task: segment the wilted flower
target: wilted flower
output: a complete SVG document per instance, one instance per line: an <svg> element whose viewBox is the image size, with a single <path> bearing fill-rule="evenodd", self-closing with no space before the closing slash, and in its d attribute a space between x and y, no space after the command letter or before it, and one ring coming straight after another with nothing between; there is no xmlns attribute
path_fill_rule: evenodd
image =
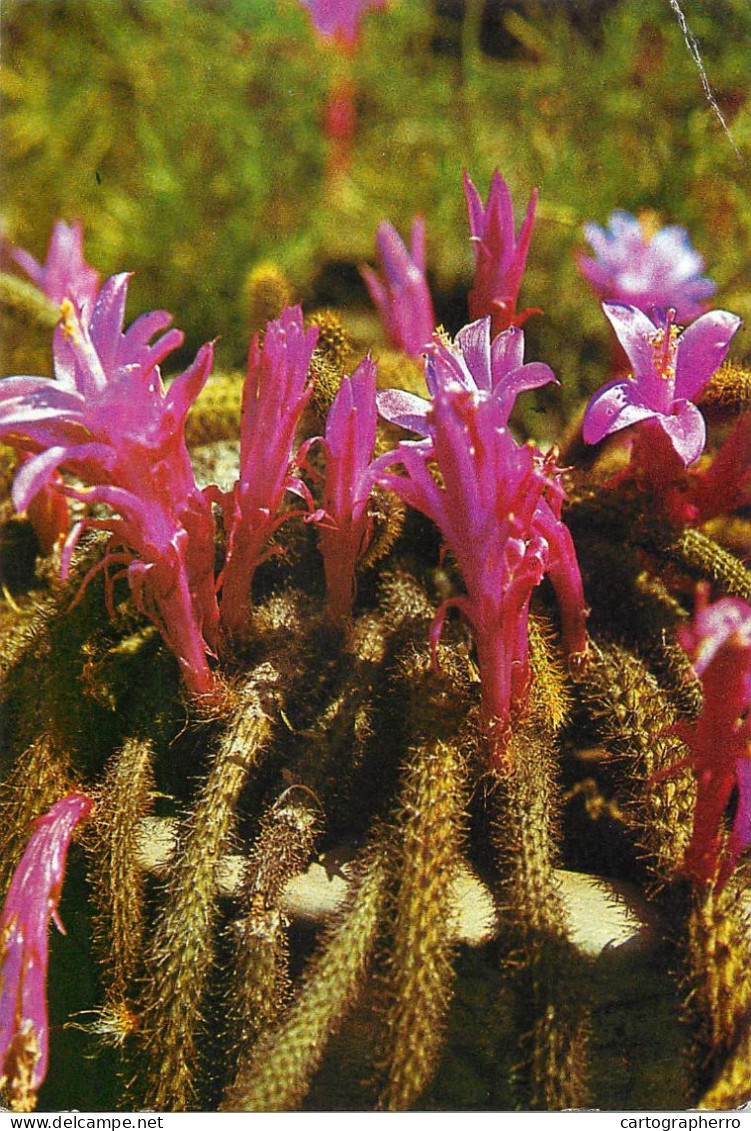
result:
<svg viewBox="0 0 751 1131"><path fill-rule="evenodd" d="M302 4L309 12L316 30L322 35L338 39L344 46L351 47L356 43L361 18L369 8L383 8L387 0L301 0Z"/></svg>
<svg viewBox="0 0 751 1131"><path fill-rule="evenodd" d="M484 391L471 391L457 383L438 383L428 421L429 441L405 442L376 462L380 482L435 522L460 567L467 594L445 601L436 618L431 638L436 642L448 607L457 606L473 627L481 679L483 712L493 765L503 766L510 721L524 706L529 686L528 613L532 590L548 572L561 602L566 642L573 655L585 653L585 615L581 580L570 534L560 520L560 489L555 481L555 468L530 444L519 446L506 426L506 410L498 398ZM380 470L398 462L406 469L406 477ZM434 458L443 483L440 487L429 467Z"/></svg>
<svg viewBox="0 0 751 1131"><path fill-rule="evenodd" d="M13 249L12 256L44 294L55 304L59 304L65 299L70 299L90 316L99 290L99 274L83 259L83 233L80 221L69 225L63 221L56 221L51 235L45 263L41 264L28 252L19 248Z"/></svg>
<svg viewBox="0 0 751 1131"><path fill-rule="evenodd" d="M325 430L326 469L322 505L328 521L320 526L320 546L324 561L329 611L335 620L340 621L351 613L355 590L355 569L370 540L372 523L368 513L368 501L375 482L371 463L376 437L376 363L366 357L349 378L345 376L328 413Z"/></svg>
<svg viewBox="0 0 751 1131"><path fill-rule="evenodd" d="M514 326L491 339L491 317L487 316L464 327L457 335L453 344L437 333L427 351L424 377L432 398L439 387L454 384L469 391L489 393L497 403L503 424L507 422L519 393L557 381L553 372L545 363L524 363L524 332ZM432 402L402 390L388 389L377 393L378 410L386 420L424 435L428 433L427 416Z"/></svg>
<svg viewBox="0 0 751 1131"><path fill-rule="evenodd" d="M68 847L76 825L88 815L92 806L92 800L81 793L71 793L58 802L35 823L29 842L11 880L0 921L0 1088L6 1089L15 1110L31 1110L35 1105L37 1092L45 1077L48 1059L48 1032L46 987L48 960L48 924L51 919L63 930L57 914Z"/></svg>
<svg viewBox="0 0 751 1131"><path fill-rule="evenodd" d="M137 606L153 619L177 657L189 687L198 694L209 690L212 680L206 659L207 642L215 641L217 618L213 581L213 521L210 504L196 486L183 433L185 418L211 370L212 346L203 347L192 366L165 391L157 366L182 340L182 334L173 329L151 343L150 339L172 320L164 311L145 314L123 332L128 275L115 275L103 285L88 325L73 302L64 299L61 332L54 341L55 382L43 377L10 377L0 382L0 438L32 454L20 465L11 494L16 508L22 512L60 469L80 478L86 487L54 484L64 494L90 504L105 503L114 513L112 517L88 518L74 527L63 553L64 570L81 533L86 527L108 530L113 536L106 562L116 562L125 568Z"/></svg>
<svg viewBox="0 0 751 1131"><path fill-rule="evenodd" d="M478 192L466 171L464 173L464 189L468 210L475 260L474 284L469 296L469 314L474 319L491 314L494 335L512 325L519 325L531 314L540 311L531 309L517 313L516 306L532 232L538 190L533 190L525 217L517 237L515 233L513 205L508 187L497 169L493 174L487 205L483 204Z"/></svg>
<svg viewBox="0 0 751 1131"><path fill-rule="evenodd" d="M294 472L293 452L296 429L313 388L307 377L318 334L316 326L305 330L300 306L285 308L279 319L268 323L261 347L257 333L252 339L243 394L240 443L240 473L234 488L221 498L228 540L226 562L221 579L221 617L223 626L231 636L241 636L246 625L255 570L271 553L268 544L274 532L287 516L278 514L285 492L290 491L310 502L309 490Z"/></svg>
<svg viewBox="0 0 751 1131"><path fill-rule="evenodd" d="M707 312L682 331L675 323L675 312L671 310L653 322L634 305L604 304L603 309L628 357L632 370L632 376L610 382L593 395L587 407L583 425L583 438L588 443L596 443L608 435L634 424L658 426L665 434L684 467L696 460L704 449L706 430L703 417L692 401L702 390L726 356L730 341L742 320L726 311Z"/></svg>
<svg viewBox="0 0 751 1131"><path fill-rule="evenodd" d="M383 279L367 266L360 269L371 297L379 312L386 333L393 346L415 357L421 357L431 338L435 325L432 301L425 275L425 225L422 217L417 217L413 222L409 252L391 223L383 223L378 227L377 244Z"/></svg>
<svg viewBox="0 0 751 1131"><path fill-rule="evenodd" d="M704 701L701 713L694 723L681 722L673 728L691 750L688 764L692 767L697 783L697 798L692 836L684 864L685 872L697 882L724 885L743 851L751 842L751 605L740 599L728 596L709 605L706 588L699 589L696 614L692 623L678 629L679 640L692 661L694 669L702 684ZM737 798L732 829L727 839L724 829L725 813L735 789Z"/></svg>
<svg viewBox="0 0 751 1131"><path fill-rule="evenodd" d="M593 223L585 224L584 233L597 258L579 255L578 262L583 274L601 300L632 305L648 314L655 308L662 311L673 308L679 321L685 322L695 318L706 309L706 301L716 290L715 283L700 274L704 268L704 260L692 247L686 230L678 225L660 228L651 238L638 219L625 211L617 210L610 217L608 231Z"/></svg>

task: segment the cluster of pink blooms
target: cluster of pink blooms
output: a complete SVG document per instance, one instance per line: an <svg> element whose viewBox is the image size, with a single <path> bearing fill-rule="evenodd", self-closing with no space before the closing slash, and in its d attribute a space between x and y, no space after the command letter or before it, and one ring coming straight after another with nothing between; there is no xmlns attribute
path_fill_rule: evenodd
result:
<svg viewBox="0 0 751 1131"><path fill-rule="evenodd" d="M364 268L366 282L393 345L423 360L429 400L395 389L376 391L376 363L366 357L342 383L328 414L324 435L296 447L298 426L311 393L310 365L318 330L305 327L300 307L288 307L250 346L242 404L239 475L230 491L197 487L184 437L184 420L212 370L212 344L203 346L192 365L165 388L159 366L183 340L163 311L145 314L124 330L128 275L115 275L102 285L83 257L80 227L56 224L44 266L22 251L15 258L62 312L53 343L55 379L22 375L0 381L0 438L20 455L12 500L37 521L43 545L59 542L64 572L86 527L110 532L103 568L126 576L136 605L153 620L178 661L191 694L209 697L216 685L211 659L246 632L255 570L273 551L272 534L294 514L318 523L330 617L343 624L353 614L356 568L371 538L370 495L376 484L391 490L435 522L462 575L465 591L440 607L430 635L435 650L449 607L457 608L473 630L481 681L482 711L491 765L500 770L507 764L509 734L527 699L530 682L528 615L533 590L547 575L558 599L562 638L571 663L579 666L587 656L586 607L574 545L561 516L564 499L555 454L516 440L508 423L517 395L556 381L547 364L524 361L524 311L516 309L534 221L535 193L517 235L509 189L496 171L485 206L466 172L463 180L476 270L468 301L472 321L451 341L436 329L426 273L424 223L416 219L409 251L388 223L377 232L382 276ZM693 401L723 360L740 320L723 310L702 314L682 331L675 319L709 292L686 268L669 296L650 290L659 260L677 239L654 240L629 261L634 230L620 219L605 242L595 239L602 267L582 266L607 301L602 306L628 357L633 373L609 383L592 397L582 426L588 443L630 428L634 471L685 520L739 504L748 483L749 421L741 422L707 472L689 482L679 478L704 450L705 424ZM699 608L694 626L680 636L705 687L705 708L696 725L681 728L698 781L696 823L686 868L696 880L725 879L750 837L751 783L748 758L751 615L744 603L729 599ZM33 1050L32 1091L43 1077L47 1041L43 990L48 919L57 905L65 850L76 822L88 812L88 799L71 794L42 819L15 876L4 912L0 1048L7 1077L22 1050ZM353 5L308 4L322 32L351 37ZM308 447L317 440L324 446L326 469L318 510L303 475ZM417 435L375 459L377 414ZM221 508L226 539L225 567L214 577L214 507ZM735 827L725 849L719 828L733 789L740 791ZM97 508L70 525L68 499ZM627 288L621 267L632 266ZM699 268L684 246L685 263ZM284 509L289 493L299 505Z"/></svg>

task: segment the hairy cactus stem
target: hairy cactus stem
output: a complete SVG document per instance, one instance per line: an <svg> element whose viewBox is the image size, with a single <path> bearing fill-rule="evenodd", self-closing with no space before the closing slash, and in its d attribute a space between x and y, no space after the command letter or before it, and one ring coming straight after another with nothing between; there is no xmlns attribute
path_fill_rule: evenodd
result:
<svg viewBox="0 0 751 1131"><path fill-rule="evenodd" d="M141 819L151 810L154 787L153 768L154 751L151 739L135 736L127 739L110 760L98 794L98 804L86 837L91 857L90 880L94 893L93 931L102 955L102 973L107 989L108 1000L114 1010L133 997L133 980L141 967L144 948L144 918L143 895L145 878L137 860Z"/></svg>
<svg viewBox="0 0 751 1131"><path fill-rule="evenodd" d="M382 830L360 857L345 905L328 928L318 951L309 964L299 993L282 1018L278 1028L259 1040L247 1062L242 1063L235 1079L226 1092L220 1108L226 1111L284 1111L298 1108L308 1092L312 1078L323 1058L328 1041L354 1003L363 984L384 912L393 848Z"/></svg>
<svg viewBox="0 0 751 1131"><path fill-rule="evenodd" d="M215 953L214 931L217 917L217 869L234 827L236 806L250 771L257 767L267 748L272 727L268 709L280 676L272 664L261 664L237 691L237 705L216 751L205 782L185 827L147 962L150 975L144 1006L144 1035L147 1057L154 1070L149 1086L149 1104L157 1110L186 1110L197 1097L198 1041L202 1023L202 1004Z"/></svg>
<svg viewBox="0 0 751 1131"><path fill-rule="evenodd" d="M392 952L390 957L384 1058L389 1075L379 1103L381 1110L402 1111L412 1108L432 1077L441 1048L447 1013L453 993L455 947L447 927L452 911L451 885L460 857L468 793L465 762L457 725L466 715L467 705L455 681L428 670L426 656L413 659L410 683L413 701L420 701L412 717L419 735L409 750L398 805L397 823L398 861L398 889L395 902Z"/></svg>
<svg viewBox="0 0 751 1131"><path fill-rule="evenodd" d="M695 782L688 769L675 770L686 758L686 747L669 729L676 719L675 709L642 659L617 644L603 644L594 649L589 667L579 684L584 701L607 746L628 771L622 776L633 800L623 808L627 822L647 851L652 871L659 884L670 883L679 871L690 839L695 801Z"/></svg>
<svg viewBox="0 0 751 1131"><path fill-rule="evenodd" d="M725 1079L725 1086L737 1086L736 1070L731 1067L739 1046L749 1046L749 1025L751 1021L751 983L748 978L751 967L751 918L737 878L733 878L720 892L709 884L694 892L688 920L687 957L688 1012L693 1017L697 1031L696 1050L698 1079L714 1078L716 1089ZM747 1074L745 1083L751 1088Z"/></svg>
<svg viewBox="0 0 751 1131"><path fill-rule="evenodd" d="M751 573L741 560L696 528L686 528L671 540L656 541L653 547L661 556L680 565L691 576L699 580L709 580L729 594L751 602Z"/></svg>
<svg viewBox="0 0 751 1131"><path fill-rule="evenodd" d="M551 740L529 721L517 726L511 737L507 770L497 774L492 798L494 809L491 833L500 868L499 898L507 925L510 950L505 960L516 989L525 1054L516 1079L521 1106L551 1111L588 1105L588 1010L582 1002L583 962L568 939L565 910L555 872L559 801Z"/></svg>
<svg viewBox="0 0 751 1131"><path fill-rule="evenodd" d="M287 919L281 908L282 893L287 882L307 868L319 825L316 800L306 786L289 786L264 815L259 835L251 850L243 881L242 899L245 915L236 925L234 975L228 1001L228 1036L236 1051L240 1065L248 1060L252 1046L259 1035L277 1020L289 993L290 981L287 966Z"/></svg>

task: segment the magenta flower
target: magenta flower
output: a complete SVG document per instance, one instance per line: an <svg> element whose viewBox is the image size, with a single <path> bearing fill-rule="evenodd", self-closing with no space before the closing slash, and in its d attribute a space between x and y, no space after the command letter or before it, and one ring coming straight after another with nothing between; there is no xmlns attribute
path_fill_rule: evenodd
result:
<svg viewBox="0 0 751 1131"><path fill-rule="evenodd" d="M234 488L221 499L228 540L226 561L221 580L221 622L230 636L240 637L246 626L255 569L274 551L268 549L268 543L276 529L290 514L278 514L285 492L290 491L310 502L309 490L294 472L293 450L297 426L313 388L308 378L310 363L318 333L316 326L305 330L300 306L286 307L278 320L268 323L261 348L257 333L251 342L242 405L240 448L240 474Z"/></svg>
<svg viewBox="0 0 751 1131"><path fill-rule="evenodd" d="M533 189L525 218L517 236L515 234L513 204L505 181L497 169L493 174L487 205L483 205L479 194L465 169L464 174L464 189L468 211L475 261L474 285L469 295L469 313L473 320L489 314L492 318L492 330L494 335L513 325L520 325L532 313L540 313L536 308L516 313L516 306L532 233L538 191Z"/></svg>
<svg viewBox="0 0 751 1131"><path fill-rule="evenodd" d="M318 33L329 38L336 38L345 46L350 48L355 45L358 35L360 22L365 12L370 8L383 8L387 0L301 0L302 4L309 12L314 25Z"/></svg>
<svg viewBox="0 0 751 1131"><path fill-rule="evenodd" d="M325 430L326 471L322 503L328 521L320 525L320 547L324 562L329 611L334 621L341 621L351 615L355 592L355 568L370 542L372 524L368 511L368 501L375 482L371 462L376 439L377 414L376 407L376 364L368 357L361 362L351 377L344 378L328 414Z"/></svg>
<svg viewBox="0 0 751 1131"><path fill-rule="evenodd" d="M581 271L601 300L632 305L649 315L654 307L659 310L673 308L679 321L688 322L706 310L707 300L716 290L715 283L700 274L704 268L704 260L692 247L686 230L679 226L669 226L661 229L650 239L637 218L625 211L617 210L610 217L608 231L593 223L585 224L584 234L595 253L595 258L579 255L578 261Z"/></svg>
<svg viewBox="0 0 751 1131"><path fill-rule="evenodd" d="M704 699L702 711L695 723L678 723L673 729L688 746L691 754L687 762L692 767L697 783L697 798L692 836L684 864L685 872L697 883L714 883L720 888L726 883L741 854L751 843L751 607L741 599L729 597L707 604L707 588L701 587L698 593L696 614L692 623L678 629L679 640L692 661L694 669L702 684ZM732 829L727 838L724 829L725 812L735 790L737 799Z"/></svg>
<svg viewBox="0 0 751 1131"><path fill-rule="evenodd" d="M497 403L505 424L509 419L518 393L556 381L553 371L544 363L524 363L524 332L514 326L491 339L491 317L486 316L460 330L453 344L436 334L427 351L424 377L432 398L438 389L453 383L471 392L489 393ZM428 433L428 414L431 402L415 395L398 389L387 389L377 393L378 410L386 420L424 435Z"/></svg>
<svg viewBox="0 0 751 1131"><path fill-rule="evenodd" d="M704 314L683 331L674 323L674 310L654 322L635 306L604 303L603 309L628 357L634 375L608 383L592 397L585 412L583 435L585 442L595 444L606 436L629 426L648 422L665 434L684 467L696 460L704 448L706 433L703 417L692 401L708 382L727 354L730 341L741 323L738 317L723 310Z"/></svg>
<svg viewBox="0 0 751 1131"><path fill-rule="evenodd" d="M42 265L33 256L23 249L13 249L12 256L44 294L54 303L59 304L65 299L70 299L85 313L91 314L99 289L99 274L83 259L83 234L80 222L75 222L69 226L63 221L57 221L54 225L47 252L46 262Z"/></svg>
<svg viewBox="0 0 751 1131"><path fill-rule="evenodd" d="M150 339L171 321L165 312L146 313L123 332L128 274L111 277L102 287L88 325L71 300L64 300L62 325L54 343L55 382L43 377L11 377L0 381L0 438L32 454L20 465L11 494L17 510L23 511L49 482L67 496L110 507L113 517L88 518L74 526L62 555L64 573L81 532L88 527L111 531L110 549L103 564L117 563L126 571L136 605L157 624L167 644L175 652L190 690L202 695L213 686L205 651L215 643L218 614L214 592L213 565L214 526L210 503L196 486L183 434L186 415L210 373L213 349L205 345L193 365L165 390L157 366L182 340L182 333L172 329L151 343ZM60 469L85 482L82 489L53 479Z"/></svg>
<svg viewBox="0 0 751 1131"><path fill-rule="evenodd" d="M65 933L57 914L68 847L76 825L88 816L92 806L92 800L81 793L71 793L53 805L47 813L36 821L25 851L13 875L0 919L0 1088L7 1089L15 1110L32 1110L46 1073L48 1060L48 1030L46 988L48 961L48 926L50 919Z"/></svg>
<svg viewBox="0 0 751 1131"><path fill-rule="evenodd" d="M81 223L77 222L70 226L63 221L59 221L54 225L44 266L22 248L13 249L12 256L40 289L53 303L60 304L65 299L73 300L89 316L94 306L99 288L99 274L83 259L83 236ZM28 507L28 517L37 535L42 553L49 554L65 535L69 525L69 513L67 501L51 483L40 490ZM21 459L27 458L24 452L18 452Z"/></svg>
<svg viewBox="0 0 751 1131"><path fill-rule="evenodd" d="M509 728L514 716L523 709L529 688L528 613L532 591L548 572L561 602L566 643L573 655L580 656L586 651L585 610L579 569L569 532L560 520L561 491L555 480L556 468L530 444L519 446L506 426L506 409L496 396L448 382L438 384L428 421L429 441L405 442L375 462L380 482L435 522L460 567L467 594L447 600L438 612L431 636L436 644L447 609L456 605L472 625L480 670L483 714L493 765L500 769L504 763ZM382 471L398 461L406 469L406 477ZM439 486L430 469L429 460L434 457L444 485Z"/></svg>
<svg viewBox="0 0 751 1131"><path fill-rule="evenodd" d="M391 224L385 222L378 227L377 244L383 279L367 266L361 268L361 273L372 299L378 310L386 334L394 346L415 357L420 357L424 352L432 336L435 324L432 301L425 275L426 264L425 249L425 225L422 217L416 217L413 223L409 251Z"/></svg>

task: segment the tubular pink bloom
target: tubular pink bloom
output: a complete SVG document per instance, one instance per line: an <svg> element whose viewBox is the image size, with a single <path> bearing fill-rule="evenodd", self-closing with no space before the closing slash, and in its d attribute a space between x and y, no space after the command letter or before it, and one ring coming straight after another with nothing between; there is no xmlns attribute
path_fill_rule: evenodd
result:
<svg viewBox="0 0 751 1131"><path fill-rule="evenodd" d="M592 397L585 412L583 436L586 443L596 443L608 435L634 424L650 421L664 432L684 467L695 461L703 450L706 437L704 420L692 400L705 386L727 355L729 344L741 321L737 316L724 311L707 312L682 331L675 323L675 312L671 310L654 322L635 306L603 303L603 310L613 326L632 368L633 377L608 383Z"/></svg>
<svg viewBox="0 0 751 1131"><path fill-rule="evenodd" d="M221 499L228 538L226 564L222 575L221 614L222 624L230 636L240 636L245 629L251 597L253 576L258 565L269 556L268 541L286 516L278 514L285 492L289 491L309 501L308 489L294 473L293 451L296 429L313 388L307 377L318 333L317 326L304 330L301 307L286 307L279 319L267 324L261 348L257 333L251 342L242 405L239 478L234 488Z"/></svg>
<svg viewBox="0 0 751 1131"><path fill-rule="evenodd" d="M377 244L383 279L369 267L361 267L361 273L373 301L378 310L385 331L392 345L415 357L421 357L430 342L435 326L435 319L432 301L425 275L425 225L422 217L416 217L413 223L409 251L391 224L385 222L378 227Z"/></svg>
<svg viewBox="0 0 751 1131"><path fill-rule="evenodd" d="M48 925L51 918L63 932L57 912L62 886L67 852L74 829L91 812L92 800L81 793L72 793L55 803L47 813L36 821L26 849L12 877L0 920L0 1087L7 1088L17 1110L31 1110L46 1073L48 1060L48 1030L46 988L48 961Z"/></svg>
<svg viewBox="0 0 751 1131"><path fill-rule="evenodd" d="M469 313L473 320L489 314L492 318L492 330L494 335L513 325L520 325L530 314L541 312L535 308L516 313L516 306L530 243L538 191L533 189L525 218L517 237L515 233L513 205L505 180L497 170L493 174L487 205L483 205L479 194L465 169L463 176L475 261L474 285L469 295Z"/></svg>
<svg viewBox="0 0 751 1131"><path fill-rule="evenodd" d="M715 283L700 274L704 268L704 259L692 248L687 230L679 226L664 227L650 238L637 217L619 209L610 216L608 231L593 223L585 224L584 233L596 257L578 256L578 264L583 274L601 300L632 305L649 315L654 307L660 310L673 308L679 321L688 322L706 310L707 300L716 290Z"/></svg>
<svg viewBox="0 0 751 1131"><path fill-rule="evenodd" d="M200 695L209 691L213 682L206 660L207 646L215 643L218 617L213 580L214 527L210 501L197 489L183 433L186 415L209 375L214 349L204 346L192 366L165 390L157 365L183 340L179 331L170 331L152 343L148 340L171 320L163 311L145 315L122 332L128 275L118 275L104 283L88 324L70 300L62 302L63 318L54 342L55 382L41 377L10 377L0 382L0 437L32 454L21 463L11 494L16 509L23 512L47 485L90 504L105 503L114 512L111 518L87 519L73 528L63 553L64 572L81 531L87 526L112 532L112 543L124 550L111 558L127 566L127 573L136 605L156 622L167 644L175 652L190 690ZM88 484L80 491L54 478L62 469Z"/></svg>
<svg viewBox="0 0 751 1131"><path fill-rule="evenodd" d="M706 587L698 590L696 615L692 624L678 629L679 640L691 659L704 691L704 708L695 723L679 723L673 728L690 749L689 761L697 781L697 798L693 831L684 866L686 872L696 883L715 883L719 889L726 883L741 854L751 843L751 607L742 599L727 597L708 605ZM727 806L737 789L737 801L734 822L729 837L725 838L724 821Z"/></svg>
<svg viewBox="0 0 751 1131"><path fill-rule="evenodd" d="M361 18L368 9L385 7L386 0L300 0L309 13L317 32L323 36L337 39L344 47L351 48L356 44Z"/></svg>
<svg viewBox="0 0 751 1131"><path fill-rule="evenodd" d="M553 371L543 363L524 363L524 332L514 326L491 339L491 317L487 316L460 329L453 344L446 342L442 336L436 334L427 350L425 377L430 394L434 397L439 387L454 383L469 391L490 393L497 404L506 424L519 393L557 381ZM386 420L424 435L428 433L427 420L431 402L402 390L390 389L377 393L378 410Z"/></svg>
<svg viewBox="0 0 751 1131"><path fill-rule="evenodd" d="M45 264L41 264L31 255L23 249L14 249L12 253L14 260L53 303L59 304L66 298L72 301L86 313L92 311L99 289L99 273L83 259L83 232L81 222L75 222L70 226L63 221L56 221L51 235Z"/></svg>
<svg viewBox="0 0 751 1131"><path fill-rule="evenodd" d="M377 416L376 405L376 364L368 357L361 362L351 377L345 377L328 413L325 431L326 470L322 506L332 525L325 524L320 527L320 547L324 562L329 610L333 620L340 621L351 615L355 592L355 568L370 542L372 524L368 512L368 501L375 482L371 462L376 439Z"/></svg>
<svg viewBox="0 0 751 1131"><path fill-rule="evenodd" d="M380 482L437 523L459 566L466 586L466 595L450 599L438 612L432 636L436 642L448 606L458 607L473 627L481 678L483 712L493 765L503 767L510 723L526 702L529 687L528 612L532 591L547 572L561 597L569 646L581 654L586 649L585 618L581 580L569 533L559 519L561 491L554 479L556 468L531 445L518 445L507 427L503 404L489 392L468 390L457 383L438 383L428 422L430 433L428 441L404 442L374 463ZM429 458L434 458L444 484L440 488L429 468ZM406 469L406 477L382 471L398 461Z"/></svg>

